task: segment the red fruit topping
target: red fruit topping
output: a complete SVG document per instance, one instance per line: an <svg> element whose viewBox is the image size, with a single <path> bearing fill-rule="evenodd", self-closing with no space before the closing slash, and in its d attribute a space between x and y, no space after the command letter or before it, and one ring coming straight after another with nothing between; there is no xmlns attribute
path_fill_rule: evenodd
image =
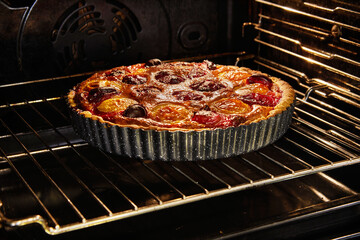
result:
<svg viewBox="0 0 360 240"><path fill-rule="evenodd" d="M220 115L220 114L209 111L199 111L193 116L192 120L197 122L201 124L204 124L208 126L213 126L217 124L222 119Z"/></svg>
<svg viewBox="0 0 360 240"><path fill-rule="evenodd" d="M272 83L271 79L264 75L253 75L248 78L247 77L247 82L246 82L247 84L260 83L266 85L270 90L271 88L273 83Z"/></svg>
<svg viewBox="0 0 360 240"><path fill-rule="evenodd" d="M117 90L111 87L98 87L100 88L95 88L90 90L88 94L88 100L89 102L98 103L104 99L110 97L118 92Z"/></svg>
<svg viewBox="0 0 360 240"><path fill-rule="evenodd" d="M207 92L208 91L215 91L226 87L226 86L222 84L217 81L210 79L209 80L205 80L196 82L190 85L189 87L194 90Z"/></svg>
<svg viewBox="0 0 360 240"><path fill-rule="evenodd" d="M257 104L259 105L272 107L276 106L280 99L280 98L267 95L265 95L257 93L253 93L243 96L241 96L241 100L246 103L251 105L252 104Z"/></svg>
<svg viewBox="0 0 360 240"><path fill-rule="evenodd" d="M122 82L129 84L136 85L144 84L147 80L147 78L143 76L139 75L127 75L123 77Z"/></svg>
<svg viewBox="0 0 360 240"><path fill-rule="evenodd" d="M174 91L172 95L178 100L188 101L189 100L197 100L197 101L202 99L204 97L201 95L196 93L185 91Z"/></svg>
<svg viewBox="0 0 360 240"><path fill-rule="evenodd" d="M240 117L229 115L225 115L217 113L210 111L203 110L198 112L193 116L192 121L195 121L201 124L203 124L207 127L226 128L226 127L237 126L241 121Z"/></svg>
<svg viewBox="0 0 360 240"><path fill-rule="evenodd" d="M155 79L158 80L160 82L167 84L177 84L182 82L186 79L180 76L174 75L173 73L166 71L161 71L157 73L156 72Z"/></svg>

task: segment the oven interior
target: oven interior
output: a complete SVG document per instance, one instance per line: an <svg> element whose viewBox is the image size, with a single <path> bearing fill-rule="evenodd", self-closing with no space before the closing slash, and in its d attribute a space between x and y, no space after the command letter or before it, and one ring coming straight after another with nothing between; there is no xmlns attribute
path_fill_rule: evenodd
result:
<svg viewBox="0 0 360 240"><path fill-rule="evenodd" d="M360 8L355 1L330 0L314 1L257 0L253 1L186 1L186 5L178 1L50 1L33 1L0 1L0 18L7 18L13 25L0 24L2 50L7 57L1 57L0 114L0 235L11 238L55 238L81 237L85 234L102 237L115 234L125 237L158 238L224 238L241 237L255 239L272 236L277 239L310 236L336 236L355 233L360 214L359 201L360 184L356 181L360 166L360 117L359 113L360 87ZM76 135L71 125L65 97L69 89L96 71L123 64L131 64L154 57L169 61L177 60L200 61L207 59L220 64L234 64L260 70L288 81L296 91L297 97L292 124L286 134L277 142L258 151L232 158L211 161L179 162L144 161L107 154L90 146ZM49 20L39 17L48 14Z"/></svg>

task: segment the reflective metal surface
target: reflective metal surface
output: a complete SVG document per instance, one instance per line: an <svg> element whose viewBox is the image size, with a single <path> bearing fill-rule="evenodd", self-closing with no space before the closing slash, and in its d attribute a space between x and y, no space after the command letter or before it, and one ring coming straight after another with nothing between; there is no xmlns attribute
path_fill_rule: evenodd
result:
<svg viewBox="0 0 360 240"><path fill-rule="evenodd" d="M215 63L235 63L263 71L287 81L296 89L297 102L292 123L287 133L277 142L260 150L233 158L201 162L171 163L155 161L142 161L110 155L88 145L75 134L71 126L67 107L63 97L74 84L86 78L88 73L35 81L4 84L0 88L0 226L5 229L25 229L28 224L36 223L49 234L60 236L89 230L96 236L97 227L119 224L118 231L124 236L156 236L160 238L181 232L181 237L202 237L201 232L207 232L210 237L244 237L250 239L259 239L265 236L288 237L325 228L330 232L333 226L359 221L359 185L356 181L360 162L360 101L359 74L360 30L358 26L360 9L356 1L300 1L256 0L256 22L243 23L243 36L247 43L244 50L212 56ZM163 215L161 221L153 221L155 214ZM199 60L212 57L208 55L193 58ZM135 228L128 227L134 218ZM169 223L169 216L173 216L174 224ZM248 52L253 46L257 52Z"/></svg>
<svg viewBox="0 0 360 240"><path fill-rule="evenodd" d="M300 97L290 129L279 141L258 151L243 155L239 157L210 161L186 163L165 163L157 161L141 161L107 154L98 149L89 146L75 134L71 126L65 99L60 96L4 104L1 109L1 137L0 141L2 182L1 201L1 223L6 226L21 226L25 224L39 223L48 234L58 234L92 226L203 200L323 171L337 168L360 162L357 135L343 126L332 122L344 118L342 114L330 112L321 105L311 101L313 97L309 95L309 101L302 100L303 93L297 90ZM307 186L307 192L324 202L331 201L332 197L326 196L324 192ZM59 78L46 83L52 85L65 79ZM25 85L15 85L8 88L27 88L30 84ZM349 195L357 195L353 190L344 188ZM324 112L323 117L312 113L313 108L317 112ZM332 115L332 119L326 118L327 114ZM294 188L290 185L286 192ZM72 77L66 80L71 84ZM299 204L298 209L306 206ZM77 74L72 80L78 80Z"/></svg>

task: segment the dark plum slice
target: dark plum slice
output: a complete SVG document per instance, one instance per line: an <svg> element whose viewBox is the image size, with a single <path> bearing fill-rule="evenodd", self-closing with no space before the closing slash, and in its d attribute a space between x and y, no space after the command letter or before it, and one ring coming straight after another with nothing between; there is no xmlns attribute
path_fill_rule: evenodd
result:
<svg viewBox="0 0 360 240"><path fill-rule="evenodd" d="M154 66L161 65L162 63L160 59L152 59L148 60L145 64L145 66L150 67L150 66Z"/></svg>
<svg viewBox="0 0 360 240"><path fill-rule="evenodd" d="M112 87L98 87L100 88L95 88L90 90L88 96L89 103L90 102L97 103L104 99L105 98L109 97L117 93L119 91Z"/></svg>
<svg viewBox="0 0 360 240"><path fill-rule="evenodd" d="M148 79L144 76L138 75L127 75L123 77L122 82L129 84L136 85L144 84L147 80Z"/></svg>
<svg viewBox="0 0 360 240"><path fill-rule="evenodd" d="M154 97L162 92L161 91L159 88L158 88L154 86L142 86L138 88L137 88L132 91L132 95L133 95L138 98L150 97Z"/></svg>
<svg viewBox="0 0 360 240"><path fill-rule="evenodd" d="M203 96L199 94L187 91L174 91L172 95L178 100L188 101L189 100L198 100L196 101L202 100Z"/></svg>
<svg viewBox="0 0 360 240"><path fill-rule="evenodd" d="M160 82L167 84L178 84L186 80L182 77L174 74L168 71L158 71L160 72L156 73L155 78L157 80Z"/></svg>
<svg viewBox="0 0 360 240"><path fill-rule="evenodd" d="M225 88L226 86L215 80L210 79L208 80L198 81L190 85L189 87L194 90L206 92L211 91L216 91L220 89Z"/></svg>
<svg viewBox="0 0 360 240"><path fill-rule="evenodd" d="M253 104L257 104L259 105L272 107L276 106L280 99L281 98L265 95L257 93L252 93L247 95L241 96L240 100L241 99L244 102L251 105Z"/></svg>
<svg viewBox="0 0 360 240"><path fill-rule="evenodd" d="M273 83L271 79L268 77L264 75L258 74L257 74L250 76L247 80L247 84L258 83L259 83L266 85L270 90L271 88Z"/></svg>
<svg viewBox="0 0 360 240"><path fill-rule="evenodd" d="M123 112L123 116L131 118L145 117L147 116L147 112L144 106L143 106L139 104L132 104L134 105L131 105Z"/></svg>

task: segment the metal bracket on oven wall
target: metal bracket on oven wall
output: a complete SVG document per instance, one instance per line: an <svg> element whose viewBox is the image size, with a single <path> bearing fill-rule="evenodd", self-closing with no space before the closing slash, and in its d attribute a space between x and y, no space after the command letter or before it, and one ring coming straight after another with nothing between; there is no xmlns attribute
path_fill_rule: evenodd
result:
<svg viewBox="0 0 360 240"><path fill-rule="evenodd" d="M311 93L315 90L317 90L322 89L328 87L325 85L315 85L310 87L309 87L305 93L303 99L301 100L306 101L307 101Z"/></svg>
<svg viewBox="0 0 360 240"><path fill-rule="evenodd" d="M38 215L28 216L30 217L19 219L20 220L14 219L10 219L5 216L1 209L3 205L1 201L0 202L0 229L3 228L9 227L11 228L15 227L19 227L27 225L37 223L35 224L40 224L46 232L51 233L51 229L48 225L44 218L42 216Z"/></svg>

